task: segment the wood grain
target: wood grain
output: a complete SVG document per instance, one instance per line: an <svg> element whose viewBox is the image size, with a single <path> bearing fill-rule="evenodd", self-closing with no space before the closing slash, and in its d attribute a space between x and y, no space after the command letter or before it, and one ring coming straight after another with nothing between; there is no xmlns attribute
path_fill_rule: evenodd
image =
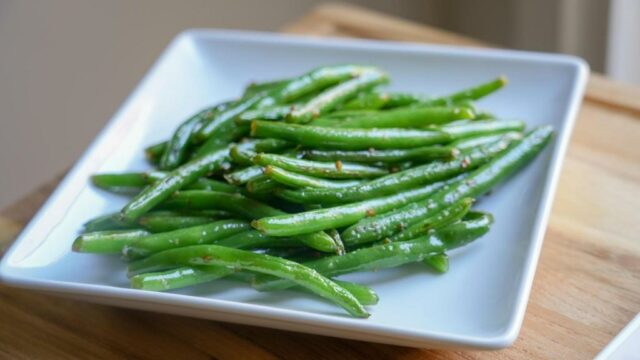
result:
<svg viewBox="0 0 640 360"><path fill-rule="evenodd" d="M614 83L602 76L595 75L590 78L587 96L581 111L563 170L521 335L512 348L493 352L465 351L431 351L353 341L135 311L96 305L0 286L0 357L13 359L30 358L170 358L271 359L329 358L476 359L552 358L573 359L592 358L640 309L640 132L640 89ZM343 36L475 46L487 45L468 38L346 5L330 4L319 8L286 28L290 32L319 36ZM34 213L56 184L56 180L12 206L0 211L0 248L12 241L20 228Z"/></svg>

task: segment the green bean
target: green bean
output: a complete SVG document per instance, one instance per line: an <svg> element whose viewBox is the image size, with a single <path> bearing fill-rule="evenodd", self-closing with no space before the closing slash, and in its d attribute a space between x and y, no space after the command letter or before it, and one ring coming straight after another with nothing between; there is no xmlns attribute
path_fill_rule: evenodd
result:
<svg viewBox="0 0 640 360"><path fill-rule="evenodd" d="M347 253L341 256L332 256L303 263L303 265L315 270L324 275L332 277L344 274L362 271L372 271L400 266L405 264L422 261L425 257L463 246L486 234L493 220L490 214L486 214L484 218L456 223L440 229L432 231L428 234L409 241L384 244L360 249ZM254 287L261 291L285 289L293 285L290 281L264 275L256 275L254 282Z"/></svg>
<svg viewBox="0 0 640 360"><path fill-rule="evenodd" d="M446 273L449 269L449 256L445 253L441 253L439 254L435 254L427 256L423 261L424 264L430 267L438 273Z"/></svg>
<svg viewBox="0 0 640 360"><path fill-rule="evenodd" d="M524 130L525 126L524 122L515 120L478 120L469 123L459 124L451 124L440 127L439 130L450 135L452 139L456 140L484 135L494 135L498 133L509 132L520 132Z"/></svg>
<svg viewBox="0 0 640 360"><path fill-rule="evenodd" d="M216 114L214 118L202 125L199 130L195 133L193 138L195 142L203 142L208 139L214 138L222 138L231 133L238 127L234 120L238 116L242 113L250 109L266 98L273 90L264 92L260 92L256 94L240 100L234 103L226 109Z"/></svg>
<svg viewBox="0 0 640 360"><path fill-rule="evenodd" d="M118 213L111 213L105 215L99 216L87 222L83 225L83 232L90 232L110 230L125 230L137 228L136 224L132 224L124 222L119 218Z"/></svg>
<svg viewBox="0 0 640 360"><path fill-rule="evenodd" d="M218 210L200 210L198 211L182 212L160 211L151 212L139 218L137 223L128 223L121 220L118 213L111 213L97 217L85 223L83 232L90 232L110 230L119 230L134 229L140 227L152 232L159 232L173 230L183 227L187 227L206 220L210 222L216 219L230 217L230 213Z"/></svg>
<svg viewBox="0 0 640 360"><path fill-rule="evenodd" d="M372 289L366 286L359 284L351 282L334 279L330 279L337 284L341 286L346 290L352 294L361 304L367 306L372 305L376 305L379 300L377 293Z"/></svg>
<svg viewBox="0 0 640 360"><path fill-rule="evenodd" d="M404 190L450 178L478 167L488 162L494 157L504 151L516 139L503 136L502 140L471 151L456 159L449 161L437 161L381 177L361 184L339 189L306 189L284 190L278 195L287 200L296 203L342 204L394 194Z"/></svg>
<svg viewBox="0 0 640 360"><path fill-rule="evenodd" d="M145 156L148 162L155 165L159 163L162 156L169 142L168 141L165 141L149 146L145 148Z"/></svg>
<svg viewBox="0 0 640 360"><path fill-rule="evenodd" d="M247 219L258 219L266 217L282 215L286 214L285 212L239 194L230 194L217 192L197 191L182 191L175 195L165 203L165 206L170 208L191 209L210 209L215 208L229 211L237 215ZM323 232L316 232L310 231L309 233L296 237L306 245L317 250L325 252L335 252L339 250L333 238Z"/></svg>
<svg viewBox="0 0 640 360"><path fill-rule="evenodd" d="M249 125L251 121L256 120L282 120L286 118L297 105L276 105L274 106L261 108L247 111L239 115L234 121L238 124L242 124Z"/></svg>
<svg viewBox="0 0 640 360"><path fill-rule="evenodd" d="M511 136L515 138L522 138L522 133L518 132L509 132L505 133L501 133L464 138L453 142L449 145L461 150L466 150L485 145L493 143L499 140L506 135Z"/></svg>
<svg viewBox="0 0 640 360"><path fill-rule="evenodd" d="M389 93L390 92L381 93L369 92L367 93L362 93L344 105L342 108L346 110L373 109L387 109L410 105L425 99L423 97L412 94L395 92Z"/></svg>
<svg viewBox="0 0 640 360"><path fill-rule="evenodd" d="M216 245L234 248L245 249L267 248L282 247L297 247L305 245L297 238L271 237L263 234L255 230L247 230L215 242Z"/></svg>
<svg viewBox="0 0 640 360"><path fill-rule="evenodd" d="M186 215L171 213L156 212L150 213L144 215L138 219L138 224L144 229L154 233L173 231L176 230L210 223L216 220L217 218L208 216L190 215Z"/></svg>
<svg viewBox="0 0 640 360"><path fill-rule="evenodd" d="M263 92L282 87L287 85L292 79L279 79L277 80L261 82L252 82L246 87L242 97L247 98L257 94Z"/></svg>
<svg viewBox="0 0 640 360"><path fill-rule="evenodd" d="M407 229L400 232L389 238L390 241L404 241L412 239L424 234L429 230L448 225L463 218L469 211L474 201L474 198L463 198L433 215L418 221L410 225Z"/></svg>
<svg viewBox="0 0 640 360"><path fill-rule="evenodd" d="M377 110L383 108L389 100L389 94L385 93L381 93L366 91L364 91L359 93L356 97L345 103L339 108L342 110Z"/></svg>
<svg viewBox="0 0 640 360"><path fill-rule="evenodd" d="M421 106L427 105L430 106L444 106L453 104L457 102L471 100L477 100L490 94L500 89L506 85L508 81L505 76L501 76L493 80L449 95L420 101L414 104Z"/></svg>
<svg viewBox="0 0 640 360"><path fill-rule="evenodd" d="M261 166L250 166L224 175L225 179L232 184L236 185L240 185L245 184L250 181L262 175L263 171Z"/></svg>
<svg viewBox="0 0 640 360"><path fill-rule="evenodd" d="M141 237L132 242L128 243L123 250L123 254L128 258L133 259L148 256L154 253L173 248L194 245L198 245L212 243L243 231L249 230L250 226L246 221L236 220L222 220L167 232L151 234L147 236Z"/></svg>
<svg viewBox="0 0 640 360"><path fill-rule="evenodd" d="M220 168L224 162L229 160L228 154L229 149L228 147L192 160L172 171L165 177L155 182L146 188L141 192L122 209L121 215L124 220L132 222L172 195L176 191L194 182L201 177Z"/></svg>
<svg viewBox="0 0 640 360"><path fill-rule="evenodd" d="M190 267L182 267L159 272L147 273L136 275L130 279L132 288L153 291L167 291L209 282L230 275L234 271L222 266L192 266Z"/></svg>
<svg viewBox="0 0 640 360"><path fill-rule="evenodd" d="M264 174L278 183L297 188L306 188L304 187L333 189L351 186L362 183L358 180L329 180L321 178L309 176L288 171L281 168L269 165L264 168Z"/></svg>
<svg viewBox="0 0 640 360"><path fill-rule="evenodd" d="M189 148L192 144L194 134L206 123L210 121L218 114L232 104L232 102L225 102L218 105L202 110L191 117L178 127L169 141L163 153L159 163L159 168L165 170L172 170L186 161Z"/></svg>
<svg viewBox="0 0 640 360"><path fill-rule="evenodd" d="M329 229L339 228L350 225L365 217L386 212L400 206L426 198L434 191L442 187L445 183L435 183L421 188L403 192L398 194L330 208L326 208L299 213L264 217L252 222L253 227L268 235L277 236L287 236L303 234Z"/></svg>
<svg viewBox="0 0 640 360"><path fill-rule="evenodd" d="M367 150L353 151L331 150L319 150L315 149L303 150L301 153L303 157L311 160L324 161L348 161L364 163L376 163L393 164L406 161L423 162L438 159L451 159L456 157L459 153L458 149L454 146L431 146L402 149L377 150L372 148Z"/></svg>
<svg viewBox="0 0 640 360"><path fill-rule="evenodd" d="M253 158L254 163L264 166L270 165L275 166L291 171L319 177L339 179L355 179L376 177L388 173L385 169L352 163L344 163L340 161L332 162L322 162L292 158L280 155L260 153Z"/></svg>
<svg viewBox="0 0 640 360"><path fill-rule="evenodd" d="M91 177L92 183L96 186L105 190L118 193L127 193L133 191L137 191L146 186L166 177L167 172L153 171L151 172L125 173L113 174L115 173L96 174ZM205 178L200 178L186 187L192 190L206 190L226 192L237 192L238 190L235 186L227 184L223 182Z"/></svg>
<svg viewBox="0 0 640 360"><path fill-rule="evenodd" d="M275 189L279 187L279 184L270 178L264 175L261 175L255 178L254 178L247 182L246 187L248 192L254 194L264 194L271 193Z"/></svg>
<svg viewBox="0 0 640 360"><path fill-rule="evenodd" d="M260 139L258 140L252 140L244 142L232 147L230 151L230 156L234 162L243 165L254 165L251 159L255 154L257 152L277 152L292 147L293 144L283 140L275 139Z"/></svg>
<svg viewBox="0 0 640 360"><path fill-rule="evenodd" d="M167 291L210 282L223 277L227 277L233 271L221 266L194 266L190 267L184 267L158 272L141 274L134 276L130 279L132 288L150 291ZM348 291L363 305L373 305L377 304L379 299L377 294L370 288L360 284L332 279L336 283Z"/></svg>
<svg viewBox="0 0 640 360"><path fill-rule="evenodd" d="M76 252L111 254L120 254L125 246L144 236L150 235L150 233L144 230L136 229L131 229L129 230L100 231L85 233L76 238L72 246L72 250Z"/></svg>
<svg viewBox="0 0 640 360"><path fill-rule="evenodd" d="M338 84L322 92L305 104L295 108L288 114L286 120L290 122L301 123L306 123L319 116L328 112L357 95L358 92L369 89L377 85L388 82L388 78L386 74L376 69L369 69L362 72L353 78Z"/></svg>
<svg viewBox="0 0 640 360"><path fill-rule="evenodd" d="M452 139L449 134L435 130L385 129L345 129L308 126L260 121L254 121L251 126L251 136L262 138L276 138L291 141L306 146L320 148L329 148L345 150L360 150L372 148L380 149L401 148L411 148L448 142Z"/></svg>
<svg viewBox="0 0 640 360"><path fill-rule="evenodd" d="M536 155L540 153L552 137L553 131L551 127L543 126L530 131L522 140L517 141L508 150L498 156L490 162L473 171L468 178L456 182L450 186L440 190L421 204L416 203L408 205L391 212L362 220L346 229L341 234L343 240L346 244L371 242L393 234L400 230L403 224L411 223L429 216L458 201L463 198L470 197L475 198L479 197L529 163Z"/></svg>
<svg viewBox="0 0 640 360"><path fill-rule="evenodd" d="M475 115L473 111L465 107L423 107L421 108L399 108L390 110L380 111L372 115L358 117L326 124L326 126L330 126L342 128L417 128L432 125L443 124L454 120L465 119L474 119ZM318 126L314 121L313 125Z"/></svg>
<svg viewBox="0 0 640 360"><path fill-rule="evenodd" d="M291 281L329 300L342 307L352 315L359 317L365 317L369 315L364 308L352 294L340 286L311 269L292 261L267 255L213 245L195 245L186 247L167 250L152 256L150 258L156 257L170 259L177 264L185 266L222 266L227 267L231 270L247 270L270 275Z"/></svg>
<svg viewBox="0 0 640 360"><path fill-rule="evenodd" d="M284 87L278 95L278 97L282 103L287 103L300 98L305 95L313 93L324 89L328 87L359 76L363 73L374 71L380 71L375 68L366 66L354 65L339 65L337 66L330 66L317 68L292 80Z"/></svg>
<svg viewBox="0 0 640 360"><path fill-rule="evenodd" d="M247 126L233 125L234 126L229 125L226 129L220 131L224 133L220 134L217 134L214 136L209 137L206 141L197 147L193 153L192 158L199 157L227 146L232 142L248 134L249 129Z"/></svg>

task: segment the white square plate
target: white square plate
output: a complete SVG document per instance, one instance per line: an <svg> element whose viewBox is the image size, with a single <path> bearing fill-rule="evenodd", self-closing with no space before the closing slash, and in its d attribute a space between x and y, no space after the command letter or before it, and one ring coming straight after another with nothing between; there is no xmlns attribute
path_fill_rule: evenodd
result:
<svg viewBox="0 0 640 360"><path fill-rule="evenodd" d="M3 281L11 285L41 290L113 305L340 337L419 347L457 347L498 348L510 345L516 338L521 325L562 161L589 70L582 60L567 56L498 50L461 49L452 47L356 40L314 39L260 33L191 29L174 40L16 241L1 263L0 272ZM551 123L557 132L556 138L533 163L477 205L495 214L496 221L489 234L473 244L452 254L450 271L444 275L432 274L419 265L370 273L353 274L344 278L370 285L381 295L379 304L370 308L372 316L366 320L350 318L335 306L299 292L259 293L242 284L220 281L170 293L157 293L129 289L124 266L117 257L71 253L70 246L84 222L95 216L120 209L126 199L97 190L88 185L91 173L146 169L142 148L168 137L179 122L203 107L238 95L251 80L265 80L295 75L317 66L337 63L359 63L377 65L389 71L392 81L391 89L436 94L445 93L480 83L504 73L511 79L508 87L479 104L505 118L522 118L531 126Z"/></svg>

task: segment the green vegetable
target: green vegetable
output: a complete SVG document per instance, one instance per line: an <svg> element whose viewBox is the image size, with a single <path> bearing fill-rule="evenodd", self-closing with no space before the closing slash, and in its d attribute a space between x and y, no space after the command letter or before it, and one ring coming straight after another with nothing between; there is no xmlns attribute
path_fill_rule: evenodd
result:
<svg viewBox="0 0 640 360"><path fill-rule="evenodd" d="M298 213L265 217L252 221L252 226L265 234L275 236L287 236L304 234L329 229L338 228L350 225L365 217L389 211L405 204L423 199L444 185L444 183L436 183L427 186L393 195L330 208L326 208Z"/></svg>
<svg viewBox="0 0 640 360"><path fill-rule="evenodd" d="M304 187L317 188L333 189L357 185L363 181L357 180L330 180L309 176L288 171L278 167L267 165L264 169L264 175L281 184L297 188L306 188Z"/></svg>
<svg viewBox="0 0 640 360"><path fill-rule="evenodd" d="M410 240L419 236L424 235L427 231L451 224L463 218L469 211L474 201L473 198L463 198L450 206L435 214L426 218L416 222L406 229L389 238L390 241L403 241Z"/></svg>
<svg viewBox="0 0 640 360"><path fill-rule="evenodd" d="M232 102L226 102L221 104L205 109L197 113L183 123L178 127L169 141L163 153L159 163L159 168L165 170L171 170L185 162L188 158L188 151L193 142L193 136L204 124L212 120L218 114L232 104Z"/></svg>
<svg viewBox="0 0 640 360"><path fill-rule="evenodd" d="M254 163L264 166L276 166L291 171L313 176L338 179L353 179L377 177L386 174L388 171L375 167L338 161L334 162L322 162L298 159L280 155L260 153L253 158Z"/></svg>
<svg viewBox="0 0 640 360"><path fill-rule="evenodd" d="M504 151L515 139L504 136L501 141L479 148L450 161L438 161L405 170L353 186L339 189L312 189L284 190L279 195L290 202L302 203L341 204L364 200L393 194L437 181L445 180L471 170L489 161L494 157Z"/></svg>
<svg viewBox="0 0 640 360"><path fill-rule="evenodd" d="M373 271L381 269L395 267L410 263L421 261L427 256L463 246L482 236L488 232L490 225L493 221L491 215L487 214L483 217L478 219L456 223L430 233L424 236L408 241L384 244L360 249L347 253L341 256L332 256L304 263L303 265L313 269L326 276L338 276L344 274L362 271ZM275 278L271 276L257 275L254 282L254 287L260 291L283 289L294 285L289 281Z"/></svg>
<svg viewBox="0 0 640 360"><path fill-rule="evenodd" d="M199 178L219 169L225 161L229 160L228 152L230 148L224 148L198 158L194 159L172 171L165 177L155 182L146 188L125 206L121 211L121 215L124 220L132 222L172 195L176 191L195 182Z"/></svg>
<svg viewBox="0 0 640 360"><path fill-rule="evenodd" d="M127 257L133 259L148 256L154 253L173 248L194 245L198 245L212 243L243 231L249 230L250 226L246 221L236 220L221 220L205 224L176 230L167 232L151 234L140 238L126 245L122 253Z"/></svg>
<svg viewBox="0 0 640 360"><path fill-rule="evenodd" d="M344 128L414 128L423 127L428 125L443 124L454 120L465 119L473 119L475 116L474 112L465 107L424 107L420 108L400 108L378 112L374 114L338 121L325 122L320 125L314 121L313 125L318 126L328 126Z"/></svg>
<svg viewBox="0 0 640 360"><path fill-rule="evenodd" d="M235 249L214 245L195 245L172 249L153 255L147 259L168 259L176 265L185 266L220 266L227 267L231 271L247 270L270 275L291 281L342 307L353 316L366 318L369 314L353 295L336 283L321 275L316 271L295 262L280 258L262 254L258 254L243 250Z"/></svg>
<svg viewBox="0 0 640 360"><path fill-rule="evenodd" d="M128 193L134 191L138 191L142 188L166 177L167 172L153 171L152 172L126 173L112 174L114 173L96 174L91 177L92 183L96 186L105 190L117 193ZM199 178L194 182L185 187L192 190L206 190L226 192L237 192L239 189L232 185L211 179L203 178Z"/></svg>
<svg viewBox="0 0 640 360"><path fill-rule="evenodd" d="M239 194L232 194L216 192L200 191L181 191L165 203L165 207L173 209L216 209L225 210L247 219L258 219L273 216L285 215L287 213L262 203ZM310 231L297 237L302 242L306 245L317 250L325 252L337 252L339 249L334 240L330 236L323 232Z"/></svg>
<svg viewBox="0 0 640 360"><path fill-rule="evenodd" d="M85 233L76 238L72 246L72 250L76 252L114 254L120 254L125 246L138 239L144 236L150 235L150 233L144 230L136 229L131 229L129 230L120 230L100 231Z"/></svg>
<svg viewBox="0 0 640 360"><path fill-rule="evenodd" d="M333 150L319 150L315 149L301 151L303 157L311 160L324 161L347 161L365 163L381 163L392 164L407 161L413 161L417 163L427 162L431 160L442 159L450 159L454 158L459 154L459 150L455 146L431 146L401 149L377 150L373 148L366 150L353 151Z"/></svg>
<svg viewBox="0 0 640 360"><path fill-rule="evenodd" d="M254 121L251 126L251 136L262 138L276 138L291 141L306 146L320 148L330 148L344 150L380 149L401 148L410 148L450 142L451 138L449 134L436 130L385 129L349 129L308 126L260 121Z"/></svg>
<svg viewBox="0 0 640 360"><path fill-rule="evenodd" d="M442 189L429 198L422 204L413 203L391 212L370 218L364 219L348 228L341 233L342 239L346 244L371 242L392 235L398 231L398 227L429 216L462 199L468 197L476 198L482 195L529 163L536 155L540 153L552 137L553 131L548 125L534 129L521 140L517 141L506 151L488 163L472 172L469 177L458 181L449 186Z"/></svg>
<svg viewBox="0 0 640 360"><path fill-rule="evenodd" d="M286 120L290 122L301 123L306 123L319 116L332 110L341 104L356 96L358 92L369 89L377 85L388 82L388 78L386 74L376 69L366 69L354 74L353 78L336 85L320 93L305 104L295 108L289 113Z"/></svg>

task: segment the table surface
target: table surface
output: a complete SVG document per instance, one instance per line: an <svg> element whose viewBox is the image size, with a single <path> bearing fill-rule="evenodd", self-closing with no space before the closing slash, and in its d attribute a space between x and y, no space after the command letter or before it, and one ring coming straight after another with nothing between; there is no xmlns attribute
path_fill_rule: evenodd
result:
<svg viewBox="0 0 640 360"><path fill-rule="evenodd" d="M591 358L611 340L640 310L640 158L640 89L615 83L602 76L592 74L564 166L521 334L513 347L498 351L454 351L424 350L339 339L109 307L59 298L0 285L0 358L103 358L124 357L147 358L261 358L390 358L417 359L426 358L449 359L487 358ZM285 28L286 32L316 36L353 37L446 44L478 47L487 45L468 38L355 7L341 4L329 4L320 7ZM61 179L55 179L20 201L0 211L0 251L5 250Z"/></svg>

